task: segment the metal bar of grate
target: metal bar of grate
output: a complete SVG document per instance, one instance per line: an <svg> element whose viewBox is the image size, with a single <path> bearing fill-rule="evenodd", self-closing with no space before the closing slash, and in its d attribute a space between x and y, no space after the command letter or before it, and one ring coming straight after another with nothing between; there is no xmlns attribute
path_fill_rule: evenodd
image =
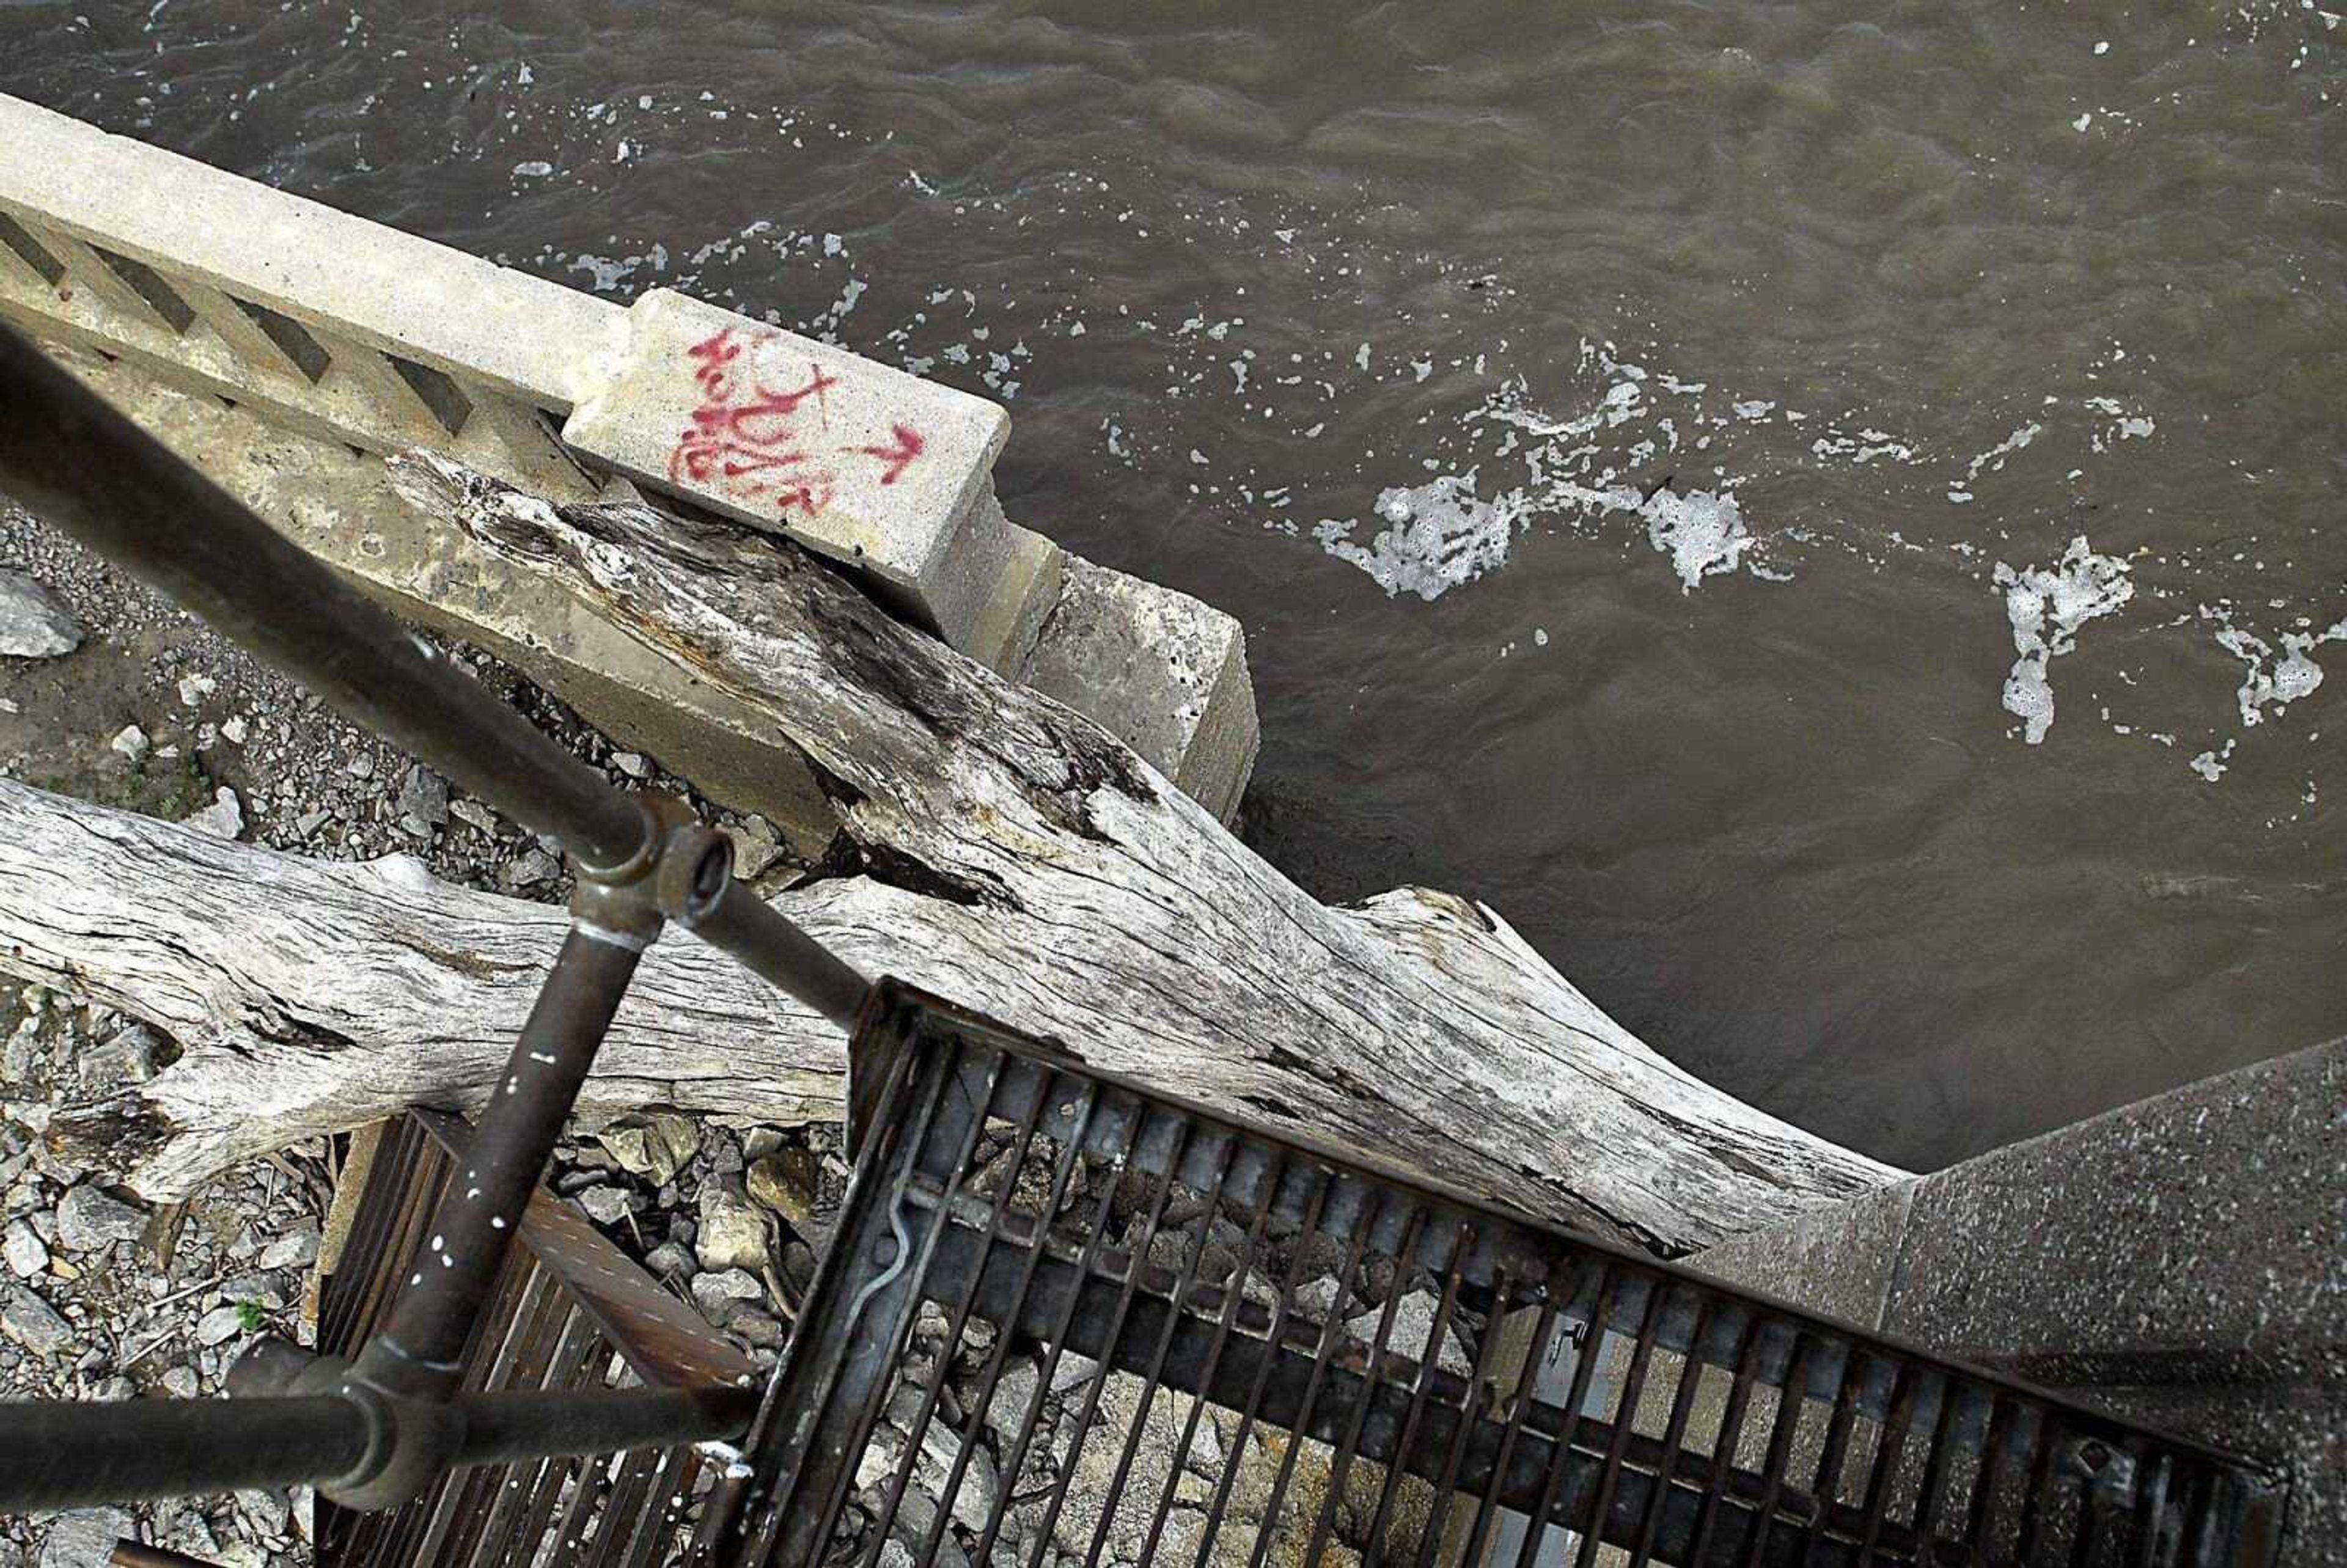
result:
<svg viewBox="0 0 2347 1568"><path fill-rule="evenodd" d="M617 1564L679 1562L698 1522L690 1515L703 1455L689 1446L632 1450L614 1470L612 1458L520 1460L450 1471L397 1510L361 1513L321 1503L321 1560L353 1564L533 1564L549 1560ZM524 1211L518 1245L496 1277L464 1362L467 1390L535 1394L615 1388L749 1385L753 1364L551 1195L539 1190ZM337 1355L364 1341L391 1309L426 1243L430 1219L452 1175L462 1170L470 1131L454 1117L416 1110L387 1129L359 1199L343 1259L320 1300L321 1350Z"/></svg>
<svg viewBox="0 0 2347 1568"><path fill-rule="evenodd" d="M893 1062L832 1249L747 1445L752 1473L715 1559L754 1568L844 1564L1179 1563L1214 1568L1307 1563L2270 1563L2284 1494L2280 1481L2236 1457L2131 1426L2034 1389L1295 1142L1266 1136L1106 1074L891 982L865 1020L863 1059Z"/></svg>

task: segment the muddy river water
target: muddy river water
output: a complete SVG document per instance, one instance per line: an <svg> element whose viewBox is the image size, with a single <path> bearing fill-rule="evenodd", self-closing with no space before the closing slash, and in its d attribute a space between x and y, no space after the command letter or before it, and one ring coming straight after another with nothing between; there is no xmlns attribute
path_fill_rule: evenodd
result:
<svg viewBox="0 0 2347 1568"><path fill-rule="evenodd" d="M1504 4L686 4L0 3L0 88L586 289L681 287L1007 402L1015 429L999 477L1010 512L1092 559L1201 594L1245 623L1266 739L1243 829L1266 855L1330 898L1418 881L1484 898L1616 1016L1679 1061L1768 1108L1891 1161L1929 1167L2201 1074L2339 1034L2347 1008L2347 26L2319 5Z"/></svg>

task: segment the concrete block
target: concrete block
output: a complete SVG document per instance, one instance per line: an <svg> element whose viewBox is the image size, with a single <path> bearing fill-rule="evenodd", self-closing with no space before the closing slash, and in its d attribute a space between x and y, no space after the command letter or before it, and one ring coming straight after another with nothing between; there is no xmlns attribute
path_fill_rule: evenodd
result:
<svg viewBox="0 0 2347 1568"><path fill-rule="evenodd" d="M614 738L654 756L725 806L765 815L803 854L819 852L834 832L834 819L802 756L762 715L605 621L551 582L500 562L461 536L431 524L390 490L381 461L336 443L288 434L244 412L160 384L129 365L66 350L59 360L183 457L255 509L260 516L401 615L481 647L525 671Z"/></svg>
<svg viewBox="0 0 2347 1568"><path fill-rule="evenodd" d="M2273 1462L2292 1478L2280 1563L2347 1568L2347 1040L2194 1083L1846 1205L1722 1245L1690 1260L1704 1271L2055 1389L2137 1420Z"/></svg>
<svg viewBox="0 0 2347 1568"><path fill-rule="evenodd" d="M1189 597L1065 559L1052 541L1008 521L991 489L990 466L1008 433L1007 414L992 404L664 290L624 308L0 96L0 313L41 335L136 364L149 376L231 404L257 423L236 437L251 453L271 427L320 450L346 443L380 454L420 446L558 501L592 498L618 474L750 525L785 534L853 571L894 612L1012 679L1023 680L1103 723L1225 822L1236 809L1257 748L1256 715L1238 626ZM454 614L467 634L518 646L579 615L475 574L486 563L463 558L358 560L341 553L337 525L319 530L316 548L430 621ZM664 727L615 689L577 704L625 728ZM539 674L568 696L596 667L557 659ZM671 745L662 755L723 789L726 768L688 768Z"/></svg>
<svg viewBox="0 0 2347 1568"><path fill-rule="evenodd" d="M2168 1428L2287 1466L2294 1475L2282 1563L2347 1565L2347 1040L2227 1073L1967 1163L1920 1184L1883 1324L1889 1332L1932 1344Z"/></svg>
<svg viewBox="0 0 2347 1568"><path fill-rule="evenodd" d="M604 381L570 415L562 435L573 450L643 483L757 528L782 533L863 573L894 600L892 608L979 659L1001 651L975 645L980 622L1004 627L1006 617L989 613L1015 556L1009 526L991 497L990 466L1009 431L1008 415L998 405L669 291L651 291L630 307L625 348Z"/></svg>
<svg viewBox="0 0 2347 1568"><path fill-rule="evenodd" d="M228 295L304 321L559 414L570 410L581 386L596 384L624 332L624 313L617 304L247 179L15 98L0 95L0 208L170 274L186 273Z"/></svg>
<svg viewBox="0 0 2347 1568"><path fill-rule="evenodd" d="M2108 1375L2161 1381L2225 1367L2254 1376L2337 1376L2347 1371L2347 1040L2229 1072L1978 1158L1922 1181L1913 1198L1904 1256L1884 1317L1887 1328L2029 1368L2032 1375L2083 1381Z"/></svg>
<svg viewBox="0 0 2347 1568"><path fill-rule="evenodd" d="M1782 1297L1805 1307L1879 1331L1882 1326L1916 1184L1906 1181L1846 1204L1811 1212L1792 1222L1706 1250L1688 1260L1691 1266L1727 1284Z"/></svg>
<svg viewBox="0 0 2347 1568"><path fill-rule="evenodd" d="M1185 594L1069 556L1058 600L1015 677L1096 720L1225 823L1235 814L1259 747L1259 724L1245 657L1244 631L1235 619Z"/></svg>
<svg viewBox="0 0 2347 1568"><path fill-rule="evenodd" d="M972 632L972 647L991 651L983 662L1017 679L1038 641L1045 620L1061 599L1069 557L1056 543L1035 531L1007 523L1010 551L993 591L982 608ZM999 509L990 492L986 503Z"/></svg>

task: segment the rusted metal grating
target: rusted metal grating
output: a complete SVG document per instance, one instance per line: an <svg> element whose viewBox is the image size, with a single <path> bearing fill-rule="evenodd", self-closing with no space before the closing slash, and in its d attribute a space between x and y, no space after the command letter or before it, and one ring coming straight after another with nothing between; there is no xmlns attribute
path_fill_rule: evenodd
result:
<svg viewBox="0 0 2347 1568"><path fill-rule="evenodd" d="M859 1040L859 1061L895 1061L877 1095L839 1235L750 1440L753 1478L733 1481L704 1527L712 1556L750 1565L1021 1563L1471 1563L2255 1564L2270 1562L2282 1498L2272 1481L2233 1457L2131 1427L2034 1389L1587 1240L1147 1094L892 983Z"/></svg>
<svg viewBox="0 0 2347 1568"><path fill-rule="evenodd" d="M688 1553L700 1496L724 1468L723 1458L681 1447L486 1466L448 1473L404 1507L373 1513L319 1504L319 1561L342 1565L469 1564L523 1567L539 1562L636 1568L681 1562ZM466 1388L471 1391L744 1381L754 1375L750 1362L566 1207L541 1191L532 1203L466 1353ZM350 1355L368 1338L419 1266L439 1199L458 1169L466 1130L455 1119L419 1110L392 1125L376 1153L341 1263L320 1296L319 1348L324 1355Z"/></svg>

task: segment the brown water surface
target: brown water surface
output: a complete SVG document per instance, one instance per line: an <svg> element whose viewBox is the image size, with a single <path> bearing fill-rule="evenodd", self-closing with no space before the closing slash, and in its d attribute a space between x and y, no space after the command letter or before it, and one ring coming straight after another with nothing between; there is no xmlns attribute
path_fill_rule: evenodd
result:
<svg viewBox="0 0 2347 1568"><path fill-rule="evenodd" d="M1246 624L1266 738L1245 829L1266 854L1332 898L1417 880L1485 898L1622 1020L1688 1067L1777 1112L1888 1159L1925 1167L2347 1028L2347 535L2340 496L2347 390L2347 86L2338 15L2303 5L1695 5L513 4L0 3L0 88L572 284L616 293L677 285L1008 402L1016 427L999 477L1011 511L1087 556L1202 594Z"/></svg>

